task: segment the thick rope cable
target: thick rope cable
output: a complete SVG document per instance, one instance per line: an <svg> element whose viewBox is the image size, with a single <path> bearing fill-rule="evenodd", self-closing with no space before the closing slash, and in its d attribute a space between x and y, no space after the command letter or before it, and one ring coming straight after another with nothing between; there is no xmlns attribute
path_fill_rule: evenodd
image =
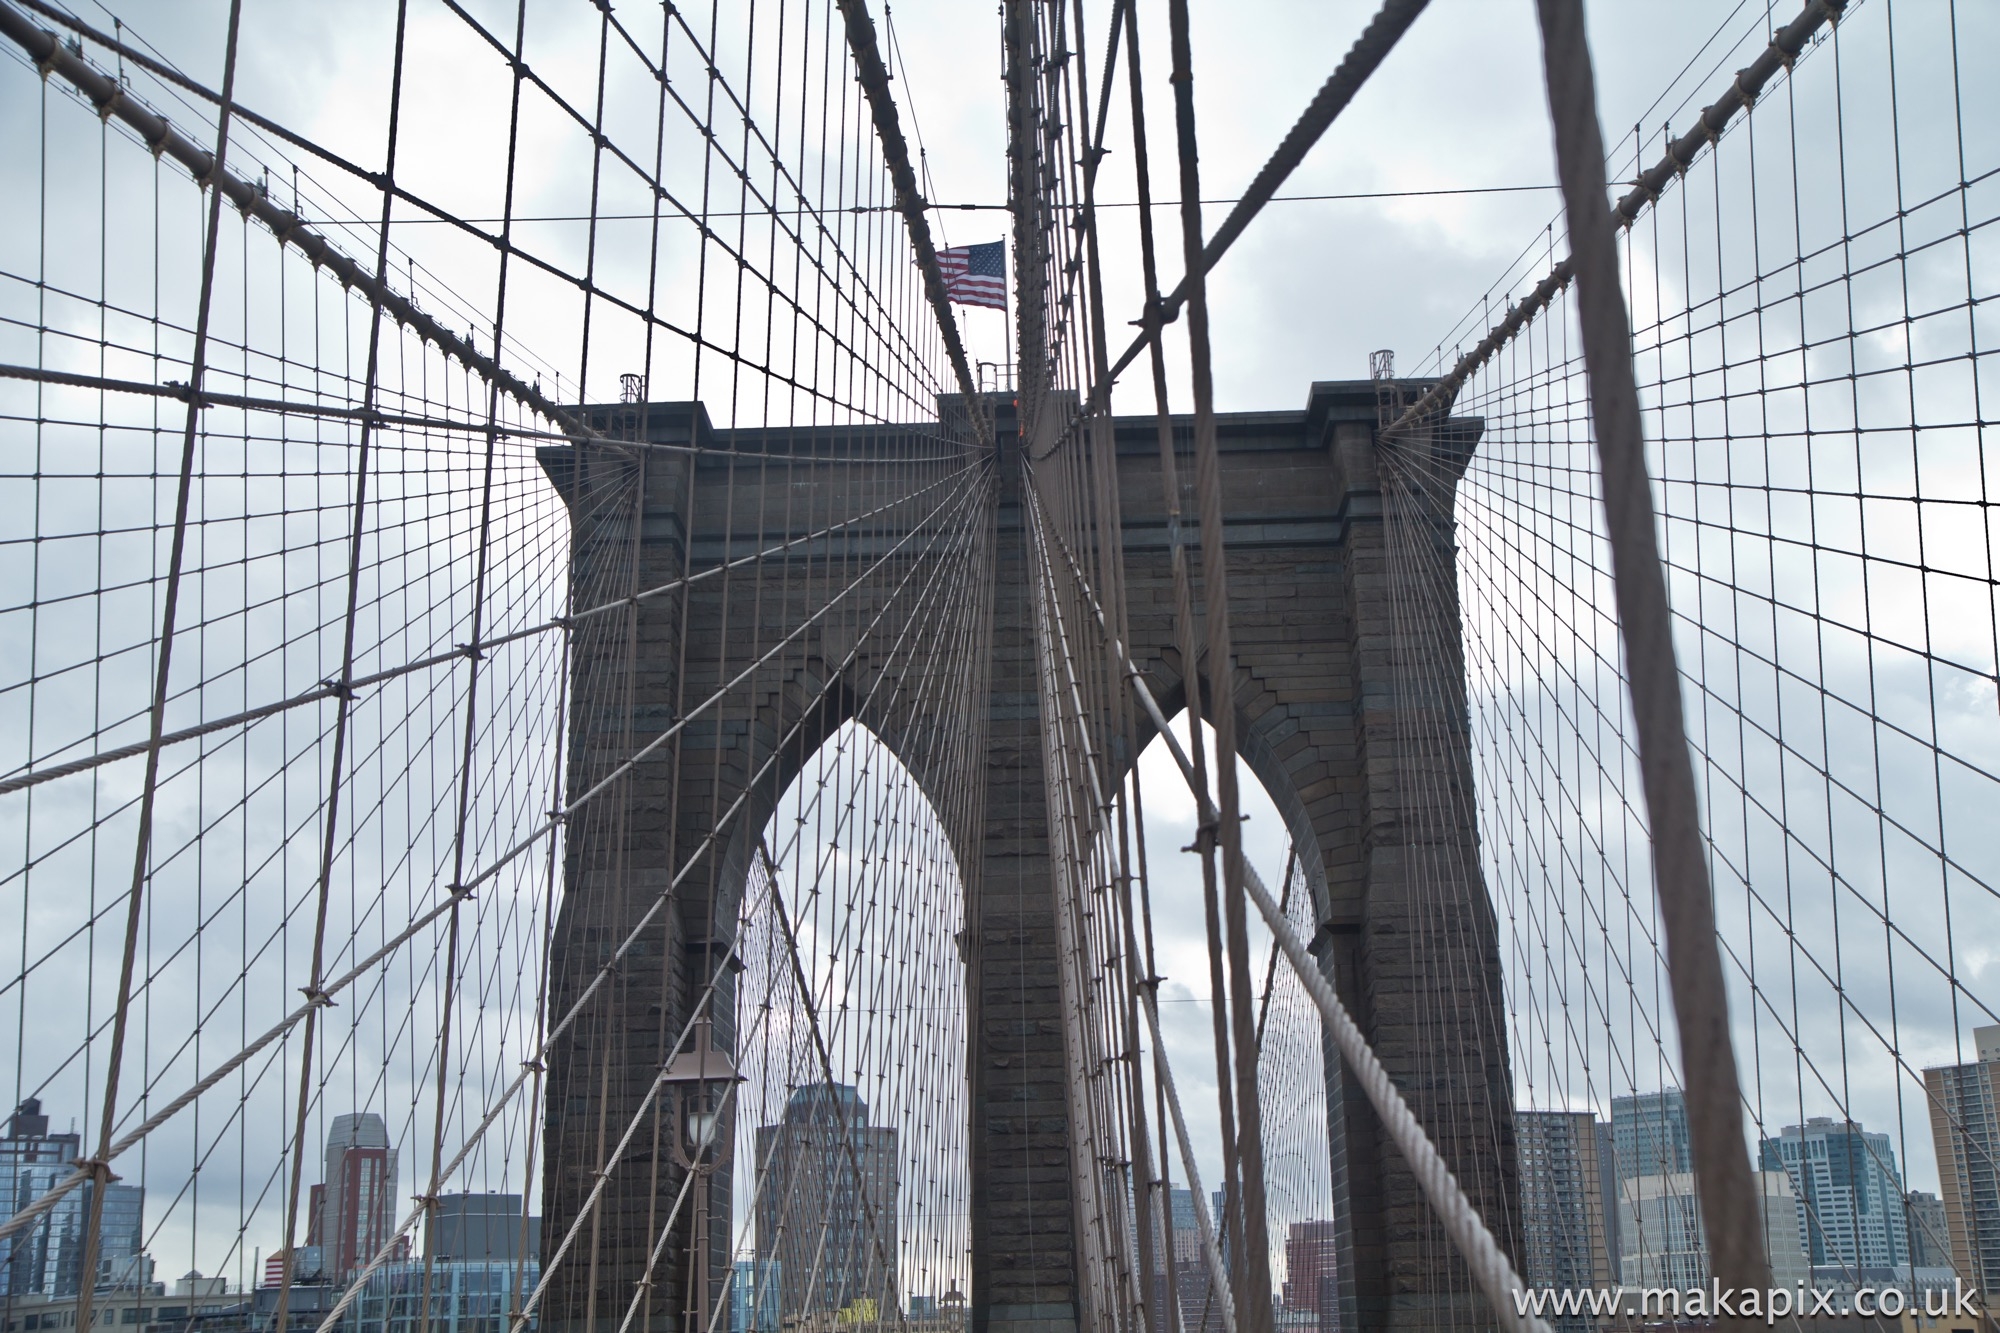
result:
<svg viewBox="0 0 2000 1333"><path fill-rule="evenodd" d="M1575 0L1538 0L1548 91L1579 288L1579 300L1619 624L1625 655L1687 1093L1690 1137L1713 1273L1724 1285L1739 1291L1769 1289L1770 1267L1764 1248L1761 1206L1744 1142L1740 1091L1697 795L1684 725L1679 670L1656 526L1614 229L1608 214L1594 84L1580 3Z"/></svg>

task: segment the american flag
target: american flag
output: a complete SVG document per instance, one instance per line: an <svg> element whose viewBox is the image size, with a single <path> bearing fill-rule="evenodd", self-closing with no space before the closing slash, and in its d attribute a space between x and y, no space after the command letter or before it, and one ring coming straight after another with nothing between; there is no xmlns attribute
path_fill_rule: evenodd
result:
<svg viewBox="0 0 2000 1333"><path fill-rule="evenodd" d="M951 248L940 251L938 256L948 298L957 303L1005 310L1006 304L1004 242L996 241L991 243Z"/></svg>

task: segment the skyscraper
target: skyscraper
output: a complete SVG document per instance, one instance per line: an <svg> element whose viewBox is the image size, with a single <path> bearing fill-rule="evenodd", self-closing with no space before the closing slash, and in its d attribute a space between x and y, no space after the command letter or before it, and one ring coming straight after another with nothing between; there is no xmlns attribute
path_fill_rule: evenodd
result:
<svg viewBox="0 0 2000 1333"><path fill-rule="evenodd" d="M1975 1029L1975 1046L1981 1057L1976 1062L1925 1069L1924 1073L1953 1265L1966 1282L1987 1291L2000 1290L2000 1167L1995 1164L2000 1152L2000 1025Z"/></svg>
<svg viewBox="0 0 2000 1333"><path fill-rule="evenodd" d="M324 1162L324 1180L316 1238L324 1248L324 1262L329 1276L342 1282L368 1263L389 1239L397 1227L398 1153L390 1144L382 1117L371 1112L336 1115L328 1132Z"/></svg>
<svg viewBox="0 0 2000 1333"><path fill-rule="evenodd" d="M1692 1168L1686 1109L1681 1091L1671 1088L1658 1092L1615 1097L1612 1101L1611 1128L1618 1178L1622 1183L1635 1177L1690 1172Z"/></svg>
<svg viewBox="0 0 2000 1333"><path fill-rule="evenodd" d="M790 1095L780 1122L756 1129L756 1159L767 1175L757 1201L755 1257L759 1263L777 1262L782 1291L781 1318L837 1313L858 1301L872 1300L882 1312L897 1308L899 1152L895 1128L870 1126L867 1105L850 1085L820 1083L802 1086Z"/></svg>
<svg viewBox="0 0 2000 1333"><path fill-rule="evenodd" d="M1609 1286L1618 1280L1604 1187L1612 1165L1603 1159L1601 1125L1591 1112L1517 1111L1515 1117L1522 1225L1522 1256L1527 1281L1536 1288L1562 1289Z"/></svg>
<svg viewBox="0 0 2000 1333"><path fill-rule="evenodd" d="M1910 1260L1902 1187L1888 1135L1867 1132L1858 1123L1814 1116L1803 1126L1786 1126L1779 1136L1762 1140L1760 1161L1764 1170L1782 1170L1788 1175L1797 1196L1801 1237L1811 1264L1839 1264L1851 1269L1901 1266Z"/></svg>

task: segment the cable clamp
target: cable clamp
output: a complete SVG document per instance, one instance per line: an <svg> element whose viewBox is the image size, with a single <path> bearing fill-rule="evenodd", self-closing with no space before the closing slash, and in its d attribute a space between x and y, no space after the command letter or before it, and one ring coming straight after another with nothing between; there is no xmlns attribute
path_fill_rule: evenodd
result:
<svg viewBox="0 0 2000 1333"><path fill-rule="evenodd" d="M475 643L456 644L456 652L460 656L476 662L485 660L485 654L479 645Z"/></svg>
<svg viewBox="0 0 2000 1333"><path fill-rule="evenodd" d="M1746 87L1745 80L1750 71L1747 67L1738 71L1732 85L1733 89L1738 93L1746 110L1753 108L1758 94L1757 90Z"/></svg>
<svg viewBox="0 0 2000 1333"><path fill-rule="evenodd" d="M420 1205L427 1213L436 1210L441 1202L440 1197L434 1194L415 1194L411 1196L412 1201Z"/></svg>
<svg viewBox="0 0 2000 1333"><path fill-rule="evenodd" d="M314 985L307 985L299 988L300 992L305 996L310 1006L317 1008L329 1008L335 1006L335 1001L329 993Z"/></svg>
<svg viewBox="0 0 2000 1333"><path fill-rule="evenodd" d="M473 896L476 886L469 884L454 883L447 886L447 891L454 900L462 901Z"/></svg>
<svg viewBox="0 0 2000 1333"><path fill-rule="evenodd" d="M546 1072L546 1064L540 1059L521 1061L520 1066L524 1072L537 1073Z"/></svg>
<svg viewBox="0 0 2000 1333"><path fill-rule="evenodd" d="M62 46L54 33L47 30L42 30L52 43L46 55L36 61L35 66L42 79L46 80L54 71Z"/></svg>
<svg viewBox="0 0 2000 1333"><path fill-rule="evenodd" d="M354 701L358 695L354 686L337 678L329 678L321 682L322 687L329 697L349 702Z"/></svg>
<svg viewBox="0 0 2000 1333"><path fill-rule="evenodd" d="M111 93L96 106L101 121L107 121L128 98L123 84L114 83Z"/></svg>
<svg viewBox="0 0 2000 1333"><path fill-rule="evenodd" d="M111 1171L109 1159L96 1157L77 1158L73 1164L79 1171L87 1171L96 1183L107 1184L122 1178Z"/></svg>

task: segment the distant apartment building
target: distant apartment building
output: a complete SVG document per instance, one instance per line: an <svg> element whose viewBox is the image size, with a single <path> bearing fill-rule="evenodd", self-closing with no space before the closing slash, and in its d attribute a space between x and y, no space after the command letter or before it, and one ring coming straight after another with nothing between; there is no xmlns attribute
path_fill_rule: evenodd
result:
<svg viewBox="0 0 2000 1333"><path fill-rule="evenodd" d="M398 1152L390 1143L382 1117L369 1111L334 1116L326 1141L323 1188L317 1193L320 1211L314 1240L323 1247L327 1276L343 1282L369 1263L390 1239L398 1224Z"/></svg>
<svg viewBox="0 0 2000 1333"><path fill-rule="evenodd" d="M1621 1182L1640 1176L1666 1175L1689 1172L1693 1170L1686 1110L1682 1092L1672 1089L1612 1098L1611 1131L1618 1178Z"/></svg>
<svg viewBox="0 0 2000 1333"><path fill-rule="evenodd" d="M2000 1025L1976 1028L1973 1041L1979 1057L1975 1062L1925 1069L1924 1074L1952 1264L1962 1278L1986 1292L2000 1289L2000 1157Z"/></svg>
<svg viewBox="0 0 2000 1333"><path fill-rule="evenodd" d="M1527 1281L1535 1288L1561 1289L1610 1286L1618 1280L1614 1239L1616 1171L1608 1158L1604 1128L1591 1112L1516 1111L1515 1119L1522 1227L1521 1257Z"/></svg>
<svg viewBox="0 0 2000 1333"><path fill-rule="evenodd" d="M1797 1197L1801 1236L1809 1261L1815 1265L1840 1265L1850 1269L1896 1267L1910 1262L1903 1190L1889 1136L1868 1132L1856 1122L1814 1116L1803 1125L1786 1126L1780 1135L1763 1139L1760 1151L1762 1169L1787 1173Z"/></svg>
<svg viewBox="0 0 2000 1333"><path fill-rule="evenodd" d="M1621 1281L1625 1287L1684 1289L1708 1284L1711 1277L1705 1231L1691 1171L1628 1178L1620 1185L1620 1231L1623 1248ZM1755 1174L1766 1248L1774 1286L1790 1286L1811 1281L1811 1272L1797 1226L1797 1201L1789 1176L1781 1171L1762 1171Z"/></svg>

